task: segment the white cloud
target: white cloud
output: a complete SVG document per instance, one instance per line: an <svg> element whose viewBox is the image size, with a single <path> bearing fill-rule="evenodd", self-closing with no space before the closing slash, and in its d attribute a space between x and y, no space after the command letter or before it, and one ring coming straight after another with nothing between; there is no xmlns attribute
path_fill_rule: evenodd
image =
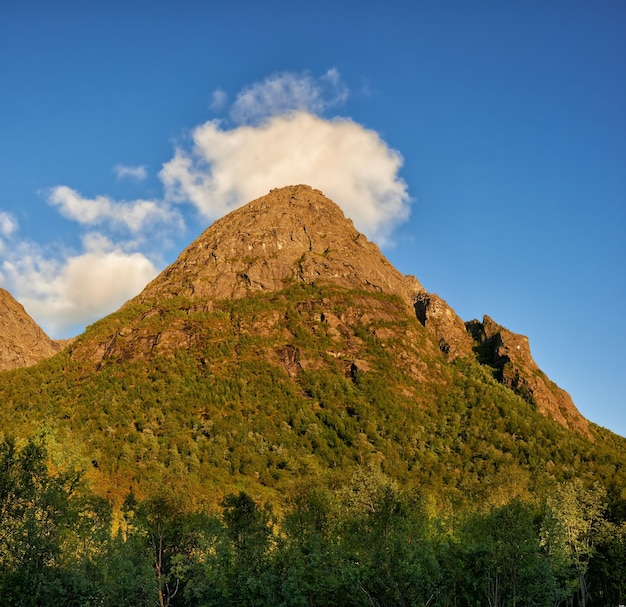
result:
<svg viewBox="0 0 626 607"><path fill-rule="evenodd" d="M229 130L222 128L220 121L210 121L193 130L193 149L189 151L178 149L173 159L164 165L160 174L168 199L180 202L191 202L208 219L215 219L276 187L303 183L319 189L340 205L359 230L383 245L395 226L408 218L410 201L406 184L397 174L403 163L400 154L388 146L376 132L347 119L326 120L303 110L273 117L256 126L240 126Z"/></svg>
<svg viewBox="0 0 626 607"><path fill-rule="evenodd" d="M48 198L49 203L58 208L65 217L86 225L96 225L107 224L112 227L124 227L135 234L150 225L157 223L165 223L177 226L182 226L182 220L179 213L161 202L146 200L136 200L128 202L121 202L115 201L105 196L98 196L92 199L83 197L79 192L66 186L56 186L50 192Z"/></svg>
<svg viewBox="0 0 626 607"><path fill-rule="evenodd" d="M0 254L4 253L7 247L7 242L11 241L14 234L18 228L18 223L16 218L8 212L0 212Z"/></svg>
<svg viewBox="0 0 626 607"><path fill-rule="evenodd" d="M118 164L114 166L113 170L119 179L128 178L135 179L140 181L147 179L147 171L145 165L137 166L130 166Z"/></svg>
<svg viewBox="0 0 626 607"><path fill-rule="evenodd" d="M84 249L90 252L103 253L109 252L121 247L113 242L110 238L98 232L89 232L82 237L82 241Z"/></svg>
<svg viewBox="0 0 626 607"><path fill-rule="evenodd" d="M54 337L66 337L81 331L86 324L104 316L116 309L139 292L157 274L157 270L149 259L139 252L127 253L100 235L92 234L84 239L85 251L62 259L47 257L33 244L21 243L19 250L2 264L2 283L23 305L48 334Z"/></svg>
<svg viewBox="0 0 626 607"><path fill-rule="evenodd" d="M327 109L344 102L348 96L348 89L343 83L339 72L333 68L319 79L307 74L296 74L289 72L274 75L262 81L254 84L246 88L238 94L230 112L231 117L236 124L256 124L271 116L284 114L295 111L305 111L316 114L321 113Z"/></svg>

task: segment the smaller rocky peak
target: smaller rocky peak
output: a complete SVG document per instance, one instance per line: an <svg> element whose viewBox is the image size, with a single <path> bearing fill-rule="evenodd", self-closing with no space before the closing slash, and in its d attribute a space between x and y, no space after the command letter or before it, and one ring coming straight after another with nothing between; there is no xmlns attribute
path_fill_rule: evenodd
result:
<svg viewBox="0 0 626 607"><path fill-rule="evenodd" d="M482 321L473 320L466 323L467 331L474 341L474 350L479 361L494 368L496 379L511 389L528 402L536 407L543 415L551 417L563 426L576 430L586 436L590 436L587 421L576 408L569 394L554 383L541 371L531 355L529 341L526 336L512 332L485 315Z"/></svg>
<svg viewBox="0 0 626 607"><path fill-rule="evenodd" d="M443 354L451 361L460 356L468 356L472 354L473 340L468 334L464 322L446 302L436 294L432 294L422 290L416 296L414 302L415 314L418 320L436 339Z"/></svg>
<svg viewBox="0 0 626 607"><path fill-rule="evenodd" d="M16 301L8 291L0 288L0 371L10 370L30 366L54 355L61 349L61 344L50 339L28 314L20 303Z"/></svg>

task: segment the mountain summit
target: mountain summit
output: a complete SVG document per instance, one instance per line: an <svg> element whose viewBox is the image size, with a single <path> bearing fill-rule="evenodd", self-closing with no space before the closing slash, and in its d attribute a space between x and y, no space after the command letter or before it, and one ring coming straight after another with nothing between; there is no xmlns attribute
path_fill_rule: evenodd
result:
<svg viewBox="0 0 626 607"><path fill-rule="evenodd" d="M415 278L402 275L383 256L377 246L356 230L337 205L318 191L304 184L272 190L269 194L247 204L217 221L183 252L175 263L169 267L148 286L137 299L144 302L165 297L179 296L224 299L241 298L255 293L278 291L295 282L329 284L351 289L360 289L398 295L411 307L422 287Z"/></svg>

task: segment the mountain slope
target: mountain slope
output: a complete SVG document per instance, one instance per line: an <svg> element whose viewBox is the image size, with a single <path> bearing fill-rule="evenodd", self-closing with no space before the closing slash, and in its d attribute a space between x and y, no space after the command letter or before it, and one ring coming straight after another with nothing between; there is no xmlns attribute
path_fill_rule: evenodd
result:
<svg viewBox="0 0 626 607"><path fill-rule="evenodd" d="M317 190L301 185L273 190L267 195L248 204L216 222L182 253L178 259L146 287L142 293L126 306L142 304L155 309L163 298L184 297L194 301L234 299L275 292L297 283L353 289L398 296L406 306L408 313L418 319L437 340L440 349L450 361L459 356L473 356L473 349L483 353L481 360L497 368L497 377L520 393L544 414L552 417L563 425L584 433L588 432L587 422L577 410L568 395L542 375L531 357L527 339L513 334L502 327L498 334L503 348L511 352L511 356L500 353L492 360L485 360L485 334L495 323L485 321L483 330L475 321L466 325L447 304L436 295L427 293L415 277L400 274L379 251L378 247L357 231L338 206ZM140 340L114 335L109 343L100 346L104 357L133 356L125 348L144 356L151 347L160 351L186 343L194 337L171 327L158 334L143 334ZM516 343L509 348L502 342L502 338ZM508 373L501 372L506 361Z"/></svg>
<svg viewBox="0 0 626 607"><path fill-rule="evenodd" d="M538 491L544 485L576 475L619 487L626 471L626 446L624 440L587 423L559 391L561 418L553 414L541 388L548 380L530 362L527 344L494 323L469 323L470 332L445 302L393 268L374 245L358 233L336 205L306 185L277 189L216 222L136 298L91 327L62 353L30 369L0 375L0 390L4 398L0 419L6 431L26 435L46 426L59 447L58 459L84 462L99 491L120 500L132 485L139 494L174 490L201 501L216 501L223 493L244 488L272 499L290 491L305 479L328 483L340 482L355 466L373 466L400 481L442 495L497 502Z"/></svg>
<svg viewBox="0 0 626 607"><path fill-rule="evenodd" d="M61 349L60 345L49 338L25 311L23 307L5 289L0 289L0 371L10 370L29 366L54 355Z"/></svg>

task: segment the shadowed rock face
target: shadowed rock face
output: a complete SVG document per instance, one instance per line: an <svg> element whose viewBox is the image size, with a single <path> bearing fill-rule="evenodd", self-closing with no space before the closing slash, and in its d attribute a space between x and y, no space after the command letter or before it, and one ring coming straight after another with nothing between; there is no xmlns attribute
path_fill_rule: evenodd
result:
<svg viewBox="0 0 626 607"><path fill-rule="evenodd" d="M569 394L552 382L539 368L531 356L528 338L522 335L516 334L499 325L488 316L484 316L483 321L474 320L467 323L468 331L475 341L477 353L480 361L495 368L498 380L512 389L526 400L535 405L541 413L552 418L562 425L589 436L588 422L575 407Z"/></svg>
<svg viewBox="0 0 626 607"><path fill-rule="evenodd" d="M49 338L25 311L22 305L17 302L6 290L0 288L0 371L15 369L32 365L53 355L61 349L60 345Z"/></svg>
<svg viewBox="0 0 626 607"><path fill-rule="evenodd" d="M472 354L473 342L466 329L465 324L449 305L445 301L435 294L430 294L423 290L417 295L414 306L416 315L421 324L425 327L437 338L440 350L451 360L460 356L468 356Z"/></svg>

